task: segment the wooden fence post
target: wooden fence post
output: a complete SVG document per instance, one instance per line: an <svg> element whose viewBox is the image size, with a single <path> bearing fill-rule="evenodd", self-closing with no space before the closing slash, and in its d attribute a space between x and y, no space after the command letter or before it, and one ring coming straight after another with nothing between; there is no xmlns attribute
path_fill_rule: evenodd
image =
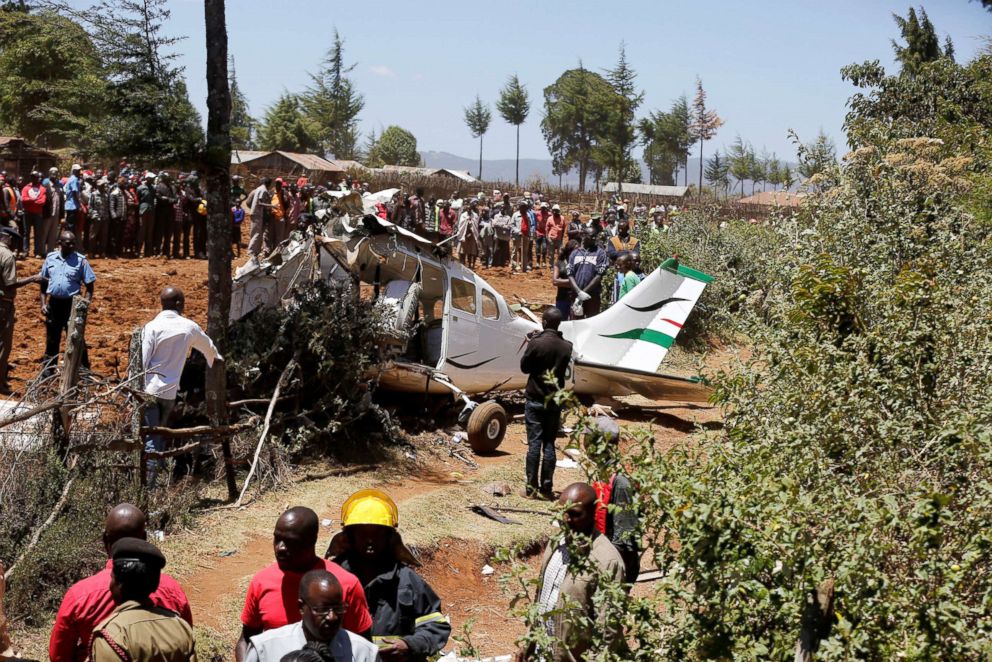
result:
<svg viewBox="0 0 992 662"><path fill-rule="evenodd" d="M78 374L85 346L85 329L90 301L77 294L72 298L70 315L66 337L66 344L62 364L62 372L59 393L63 398L74 388L78 379ZM58 450L63 457L67 457L71 420L71 406L62 405L55 413L54 429Z"/></svg>
<svg viewBox="0 0 992 662"><path fill-rule="evenodd" d="M143 391L144 384L138 382L143 371L142 339L143 327L137 327L132 333L129 345L128 378L130 388L136 391ZM144 402L140 404L132 413L130 424L132 436L142 442L142 447L138 452L139 484L145 487L147 480L146 461L143 440L140 432L143 419Z"/></svg>
<svg viewBox="0 0 992 662"><path fill-rule="evenodd" d="M820 642L829 636L834 622L834 594L835 582L834 578L829 578L821 583L817 588L809 591L802 615L800 636L796 646L795 662L813 662L815 653L818 649Z"/></svg>

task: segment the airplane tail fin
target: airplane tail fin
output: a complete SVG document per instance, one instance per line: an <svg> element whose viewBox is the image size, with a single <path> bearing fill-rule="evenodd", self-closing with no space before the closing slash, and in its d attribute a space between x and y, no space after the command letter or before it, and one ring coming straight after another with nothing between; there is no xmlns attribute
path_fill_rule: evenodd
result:
<svg viewBox="0 0 992 662"><path fill-rule="evenodd" d="M610 308L591 318L565 322L560 326L565 338L572 341L579 360L597 364L650 372L657 371L707 284L712 281L713 277L680 264L675 258L670 258Z"/></svg>

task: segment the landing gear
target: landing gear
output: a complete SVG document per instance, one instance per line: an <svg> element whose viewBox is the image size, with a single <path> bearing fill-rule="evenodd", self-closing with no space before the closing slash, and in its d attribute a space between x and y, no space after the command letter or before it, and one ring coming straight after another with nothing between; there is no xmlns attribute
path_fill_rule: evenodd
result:
<svg viewBox="0 0 992 662"><path fill-rule="evenodd" d="M470 413L466 428L470 445L477 454L491 453L499 447L505 435L507 427L507 415L502 406L493 401L487 401L473 408Z"/></svg>

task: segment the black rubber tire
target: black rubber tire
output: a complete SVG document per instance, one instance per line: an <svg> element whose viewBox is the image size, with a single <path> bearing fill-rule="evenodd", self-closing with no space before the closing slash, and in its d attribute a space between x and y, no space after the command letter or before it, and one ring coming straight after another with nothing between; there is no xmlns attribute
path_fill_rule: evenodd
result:
<svg viewBox="0 0 992 662"><path fill-rule="evenodd" d="M469 443L475 453L480 454L492 453L499 447L505 435L507 427L507 415L502 406L495 402L489 401L479 405L472 410L466 427Z"/></svg>

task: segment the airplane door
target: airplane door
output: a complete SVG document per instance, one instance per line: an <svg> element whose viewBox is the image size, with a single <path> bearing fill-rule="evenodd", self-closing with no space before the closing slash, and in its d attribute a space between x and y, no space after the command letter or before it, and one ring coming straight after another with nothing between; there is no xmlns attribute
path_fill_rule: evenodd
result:
<svg viewBox="0 0 992 662"><path fill-rule="evenodd" d="M445 362L457 369L472 370L479 361L478 356L480 336L478 318L478 292L474 282L451 276L445 312L446 319L445 330Z"/></svg>

